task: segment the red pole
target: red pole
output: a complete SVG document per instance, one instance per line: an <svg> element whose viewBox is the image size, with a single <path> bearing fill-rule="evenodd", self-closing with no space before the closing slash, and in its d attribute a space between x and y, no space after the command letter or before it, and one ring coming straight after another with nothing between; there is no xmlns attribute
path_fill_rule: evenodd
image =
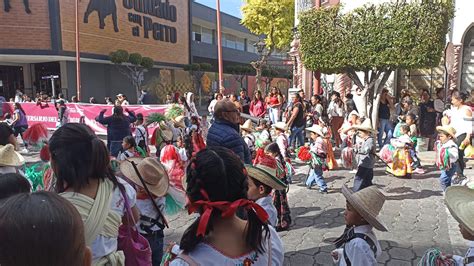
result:
<svg viewBox="0 0 474 266"><path fill-rule="evenodd" d="M80 58L79 37L79 0L75 0L75 12L76 10L75 19L75 31L76 51L76 83L77 97L80 102L81 98L81 86L80 65Z"/></svg>
<svg viewBox="0 0 474 266"><path fill-rule="evenodd" d="M320 81L321 73L320 71L316 71L315 73L314 71L313 84L313 94L314 94L318 95L322 93L320 91L321 83ZM321 1L319 0L315 0L315 8L317 8L317 9L321 7Z"/></svg>
<svg viewBox="0 0 474 266"><path fill-rule="evenodd" d="M216 0L217 18L217 35L218 55L218 62L219 82L219 88L223 87L223 66L222 55L221 30L220 10L220 0Z"/></svg>

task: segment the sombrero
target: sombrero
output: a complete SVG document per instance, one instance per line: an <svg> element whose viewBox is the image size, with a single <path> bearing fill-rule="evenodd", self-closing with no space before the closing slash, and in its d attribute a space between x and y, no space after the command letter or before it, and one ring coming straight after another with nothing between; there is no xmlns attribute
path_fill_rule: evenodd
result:
<svg viewBox="0 0 474 266"><path fill-rule="evenodd" d="M0 166L10 166L15 167L22 166L25 162L25 161L24 157L17 152L15 150L14 146L11 144L6 144L8 145L0 146Z"/></svg>
<svg viewBox="0 0 474 266"><path fill-rule="evenodd" d="M358 130L366 131L367 132L374 133L378 132L376 130L372 128L371 120L369 119L365 119L363 123L360 125L355 125L351 128Z"/></svg>
<svg viewBox="0 0 474 266"><path fill-rule="evenodd" d="M173 122L176 127L182 128L186 128L185 121L184 123L185 117L185 116L180 115L173 119Z"/></svg>
<svg viewBox="0 0 474 266"><path fill-rule="evenodd" d="M354 116L360 117L359 113L355 110L353 110L349 115L348 117L352 116L350 115L356 115Z"/></svg>
<svg viewBox="0 0 474 266"><path fill-rule="evenodd" d="M164 141L169 141L173 140L173 133L166 123L163 121L159 123L159 127L160 125L161 135Z"/></svg>
<svg viewBox="0 0 474 266"><path fill-rule="evenodd" d="M444 125L442 126L438 126L437 125L436 130L439 131L443 132L453 137L454 138L456 138L455 133L456 135L456 131L452 126L448 125Z"/></svg>
<svg viewBox="0 0 474 266"><path fill-rule="evenodd" d="M276 128L274 129L279 129L285 131L288 129L286 123L284 122L278 122L272 125L272 127Z"/></svg>
<svg viewBox="0 0 474 266"><path fill-rule="evenodd" d="M317 134L320 136L324 136L324 134L321 127L317 125L313 125L313 126L306 128L306 130Z"/></svg>
<svg viewBox="0 0 474 266"><path fill-rule="evenodd" d="M145 158L129 158L126 160L121 162L120 167L122 174L135 184L143 188L143 185L141 181L132 164L135 163L137 168L143 179L147 187L152 194L159 197L163 196L167 193L169 185L169 180L167 172L162 164L155 159L150 157Z"/></svg>
<svg viewBox="0 0 474 266"><path fill-rule="evenodd" d="M243 125L240 126L240 129L243 130L247 131L248 132L253 132L254 130L252 122L250 119L249 119L245 121Z"/></svg>
<svg viewBox="0 0 474 266"><path fill-rule="evenodd" d="M375 228L381 231L387 231L387 229L379 219L378 216L382 208L385 201L385 196L374 186L370 186L355 192L347 188L344 184L342 187L342 193L345 197L351 206L371 225Z"/></svg>
<svg viewBox="0 0 474 266"><path fill-rule="evenodd" d="M472 235L474 235L474 190L471 189L465 186L451 186L446 189L445 195L445 200L447 207L454 218Z"/></svg>

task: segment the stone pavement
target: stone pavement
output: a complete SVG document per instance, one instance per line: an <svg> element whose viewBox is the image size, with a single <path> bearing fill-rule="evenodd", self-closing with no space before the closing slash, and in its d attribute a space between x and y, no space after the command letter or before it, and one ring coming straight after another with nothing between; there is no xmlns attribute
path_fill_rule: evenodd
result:
<svg viewBox="0 0 474 266"><path fill-rule="evenodd" d="M376 232L383 249L383 255L377 259L381 265L415 265L427 249L431 247L438 247L446 253L463 254L467 248L467 242L462 239L456 222L450 215L443 202L443 196L438 181L439 172L427 162L425 166L427 173L423 175L414 175L413 179L399 179L385 174L383 166L379 164L374 172L375 176L374 183L386 194L386 201L382 211L381 218L388 228L390 232ZM318 192L316 188L309 190L304 187L304 181L308 172L307 166L296 164L297 175L293 179L293 183L290 188L289 199L293 224L290 230L280 233L285 249L285 265L332 265L330 254L334 247L331 242L344 231L344 221L343 214L345 207L345 199L340 192L341 185L348 182L351 187L353 174L344 169L327 172L323 173L330 189L329 194L323 195ZM194 218L183 212L175 216L168 217L170 228L165 230L165 243L172 241L178 242L183 232ZM31 162L39 160L36 152L27 156L27 160ZM474 170L466 170L466 175L472 175ZM420 154L420 158L427 158L429 154Z"/></svg>
<svg viewBox="0 0 474 266"><path fill-rule="evenodd" d="M464 254L467 248L467 244L461 237L455 220L451 217L443 202L443 195L438 182L439 172L435 170L434 166L425 166L428 171L423 175L416 175L411 179L399 179L385 174L384 169L381 164L375 169L374 183L386 194L386 202L382 211L381 218L388 228L390 232L376 232L383 250L382 256L378 258L379 265L416 265L426 250L431 247L437 247L447 253ZM303 186L308 170L307 166L297 165L297 174L290 188L289 196L293 225L289 231L279 233L284 244L285 252L285 265L333 265L330 253L334 248L331 241L338 237L344 230L344 219L345 199L340 192L341 185L348 182L351 187L353 174L345 169L327 172L324 175L330 189L330 193L325 195L320 194L315 187L310 191ZM166 241L179 241L181 234L194 219L184 213L169 218L170 228L165 231ZM473 174L473 170L466 170L467 175Z"/></svg>

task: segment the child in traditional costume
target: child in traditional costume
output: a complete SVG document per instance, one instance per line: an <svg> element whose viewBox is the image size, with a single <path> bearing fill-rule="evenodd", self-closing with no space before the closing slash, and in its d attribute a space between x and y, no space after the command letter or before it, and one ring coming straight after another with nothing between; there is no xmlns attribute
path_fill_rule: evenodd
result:
<svg viewBox="0 0 474 266"><path fill-rule="evenodd" d="M166 144L164 148L161 150L160 157L160 162L164 165L169 177L171 184L179 189L184 190L183 185L183 179L185 175L185 163L179 154L178 148L172 144L173 134L169 128L163 127L162 132L163 139Z"/></svg>
<svg viewBox="0 0 474 266"><path fill-rule="evenodd" d="M137 121L135 123L136 126L135 131L135 141L137 145L137 149L139 147L140 149L148 155L149 154L148 141L148 132L146 124L145 125L143 114L139 113L135 116L137 117Z"/></svg>
<svg viewBox="0 0 474 266"><path fill-rule="evenodd" d="M358 143L354 148L356 155L356 159L358 164L358 168L354 180L354 184L353 189L355 192L372 185L373 175L373 171L375 160L375 141L373 135L376 131L372 127L371 120L366 118L361 125L357 125L352 127L358 131L358 135L361 139L361 143Z"/></svg>
<svg viewBox="0 0 474 266"><path fill-rule="evenodd" d="M327 185L323 177L323 171L327 169L326 161L327 153L327 142L323 138L324 134L321 127L317 125L314 125L311 127L305 129L310 132L310 137L312 141L310 145L311 161L310 167L311 167L309 175L306 181L306 186L309 190L316 183L319 187L319 193L328 194Z"/></svg>
<svg viewBox="0 0 474 266"><path fill-rule="evenodd" d="M328 170L332 170L337 168L338 166L336 159L334 154L333 147L331 140L333 134L330 127L325 124L321 124L321 132L324 134L323 139L325 142L327 147L326 154L326 163Z"/></svg>
<svg viewBox="0 0 474 266"><path fill-rule="evenodd" d="M122 145L122 149L119 152L117 159L119 161L127 160L129 158L135 157L139 157L141 156L138 152L136 148L136 144L135 140L132 136L128 136L123 139Z"/></svg>
<svg viewBox="0 0 474 266"><path fill-rule="evenodd" d="M167 194L169 187L169 182L167 173L163 165L153 158L148 157L146 158L132 158L128 161L123 161L120 165L120 171L135 187L137 194L136 206L140 212L140 218L137 224L138 231L148 240L152 253L152 265L160 265L163 256L164 230L168 225L164 215L166 199L164 196Z"/></svg>
<svg viewBox="0 0 474 266"><path fill-rule="evenodd" d="M289 184L292 184L292 178L295 172L295 170L293 166L288 152L289 144L288 137L285 132L287 130L286 123L282 122L278 122L274 124L271 126L275 129L276 141L275 141L278 146L280 150L280 153L284 156L287 172L287 176Z"/></svg>
<svg viewBox="0 0 474 266"><path fill-rule="evenodd" d="M406 125L410 127L410 131L409 134L408 134L413 142L413 146L409 149L411 158L412 156L413 163L414 173L419 174L424 174L425 172L423 168L422 167L421 162L416 153L415 147L416 149L418 135L418 131L416 123L417 122L416 115L412 113L408 113L405 120L406 124Z"/></svg>
<svg viewBox="0 0 474 266"><path fill-rule="evenodd" d="M351 128L354 126L360 124L359 115L357 111L353 110L349 115L347 121L343 125L339 131L342 141L342 146L343 148L341 152L341 160L343 167L351 169L351 173L356 173L356 170L353 168L356 168L354 157L353 146L355 143L357 135L355 131Z"/></svg>
<svg viewBox="0 0 474 266"><path fill-rule="evenodd" d="M276 177L282 181L286 186L288 185L288 180L286 176L286 167L284 159L276 143L272 143L267 145L265 149L265 155L260 157L254 164L257 165L262 165L268 167L272 169L272 171L276 171ZM277 231L281 231L288 230L291 224L291 219L290 208L288 203L287 192L287 187L283 189L279 190L275 190L274 194L273 203L277 211L277 223L275 227Z"/></svg>
<svg viewBox="0 0 474 266"><path fill-rule="evenodd" d="M336 249L331 252L331 256L336 264L341 266L346 265L377 265L377 259L382 253L382 248L372 228L382 231L387 231L387 229L383 224L378 217L385 201L384 195L374 186L369 186L354 193L343 184L342 192L346 200L346 208L344 218L345 218L346 228L342 236L335 240Z"/></svg>
<svg viewBox="0 0 474 266"><path fill-rule="evenodd" d="M438 126L436 129L438 133L439 140L437 143L437 147L436 164L441 171L440 180L440 184L444 192L451 185L452 179L456 172L456 168L455 163L459 157L458 151L458 147L454 141L455 139L456 130L451 126L447 125L445 126Z"/></svg>
<svg viewBox="0 0 474 266"><path fill-rule="evenodd" d="M391 139L384 153L392 153L390 162L388 164L386 171L392 174L396 177L411 178L413 171L412 164L413 166L413 159L410 151L413 147L413 142L409 135L410 129L408 125L404 124L399 127L399 131L400 133L399 137Z"/></svg>
<svg viewBox="0 0 474 266"><path fill-rule="evenodd" d="M252 121L249 119L247 120L246 120L244 124L240 126L242 136L249 149L251 154L253 155L255 151L255 141L256 141L255 137L252 133L254 132L253 125Z"/></svg>
<svg viewBox="0 0 474 266"><path fill-rule="evenodd" d="M286 185L278 178L276 176L276 168L272 168L265 165L258 164L254 166L247 165L246 168L248 176L248 189L247 193L248 199L255 201L258 204L266 211L269 217L269 224L275 227L278 221L277 215L277 211L273 202L271 193L274 188L276 192L277 191L286 189Z"/></svg>
<svg viewBox="0 0 474 266"><path fill-rule="evenodd" d="M200 118L196 116L192 116L191 119L191 127L189 128L189 132L188 134L190 138L191 142L191 145L190 154L188 154L188 158L193 156L201 150L206 148L206 143L205 145L204 139L202 135L201 127L199 119Z"/></svg>

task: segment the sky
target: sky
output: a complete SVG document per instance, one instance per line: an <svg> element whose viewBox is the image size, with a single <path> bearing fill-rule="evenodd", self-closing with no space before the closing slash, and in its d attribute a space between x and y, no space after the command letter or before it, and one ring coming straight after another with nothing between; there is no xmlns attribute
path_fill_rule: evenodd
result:
<svg viewBox="0 0 474 266"><path fill-rule="evenodd" d="M240 8L242 4L243 0L220 0L220 4L221 12L223 12L237 17L240 18L242 17L241 14ZM216 0L194 0L197 2L205 5L215 9L216 7Z"/></svg>

